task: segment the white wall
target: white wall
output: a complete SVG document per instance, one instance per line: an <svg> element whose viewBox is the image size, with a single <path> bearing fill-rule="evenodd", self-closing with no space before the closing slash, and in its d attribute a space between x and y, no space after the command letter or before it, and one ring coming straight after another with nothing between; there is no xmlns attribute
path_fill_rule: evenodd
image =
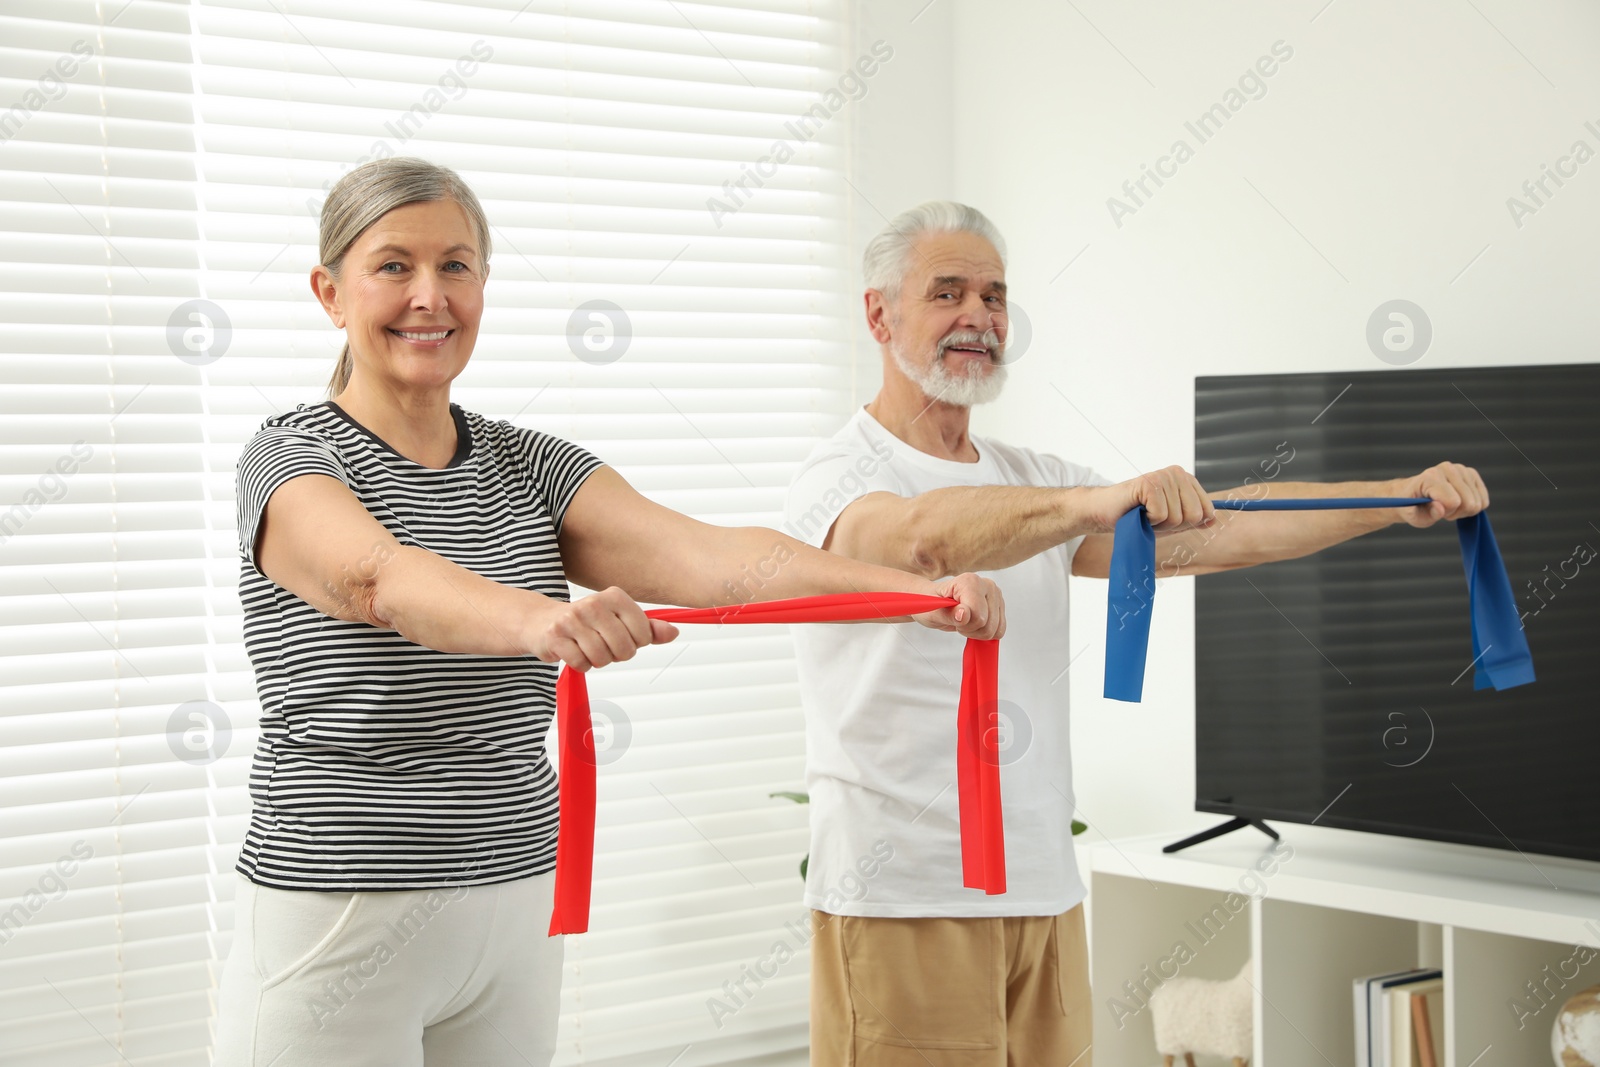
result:
<svg viewBox="0 0 1600 1067"><path fill-rule="evenodd" d="M888 215L926 197L948 195L978 205L998 223L1010 243L1009 286L1035 331L1004 399L976 415L977 430L1088 462L1113 478L1193 459L1192 385L1195 374L1383 369L1364 341L1367 318L1382 301L1409 298L1429 314L1435 337L1417 368L1595 360L1600 314L1600 157L1587 162L1518 227L1506 201L1581 140L1600 153L1600 5L1578 2L1313 0L1297 3L1115 3L1110 0L936 0L914 21L923 1L870 3L864 32L895 42L893 69L861 104L860 195ZM1132 707L1100 699L1104 583L1078 583L1072 650L1091 645L1072 673L1076 780L1082 818L1111 836L1181 830L1218 821L1193 813L1192 585L1179 581L1161 589L1144 704ZM1184 126L1216 102L1279 40L1294 54L1203 144ZM1106 202L1161 157L1182 137L1195 154L1117 226Z"/></svg>
<svg viewBox="0 0 1600 1067"><path fill-rule="evenodd" d="M847 202L852 262L857 265L849 298L858 328L853 335L861 403L871 398L881 384L881 363L876 344L866 332L860 296L860 256L866 242L900 211L921 201L954 196L955 159L951 147L956 88L952 68L955 5L941 0L858 0L851 56L867 54L879 40L893 50L893 57L881 66L858 105L848 168L854 189Z"/></svg>

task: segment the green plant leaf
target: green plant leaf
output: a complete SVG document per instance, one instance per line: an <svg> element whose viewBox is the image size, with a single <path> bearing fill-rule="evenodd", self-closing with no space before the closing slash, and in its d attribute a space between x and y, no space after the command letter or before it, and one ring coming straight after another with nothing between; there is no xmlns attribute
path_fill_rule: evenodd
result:
<svg viewBox="0 0 1600 1067"><path fill-rule="evenodd" d="M805 804L809 802L809 795L803 792L789 791L778 791L769 793L769 797L775 798L779 797L787 799L799 804Z"/></svg>
<svg viewBox="0 0 1600 1067"><path fill-rule="evenodd" d="M809 859L809 855L802 858L799 867L799 872L803 881L806 879Z"/></svg>
<svg viewBox="0 0 1600 1067"><path fill-rule="evenodd" d="M1082 833L1087 829L1087 825L1080 821L1073 819L1071 826L1071 831L1074 836Z"/></svg>

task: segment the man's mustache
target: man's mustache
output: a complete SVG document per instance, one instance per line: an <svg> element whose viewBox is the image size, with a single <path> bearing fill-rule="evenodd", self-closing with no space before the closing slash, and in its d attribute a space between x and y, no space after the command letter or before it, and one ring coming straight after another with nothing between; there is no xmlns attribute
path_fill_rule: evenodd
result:
<svg viewBox="0 0 1600 1067"><path fill-rule="evenodd" d="M990 339L989 333L981 333L974 331L955 331L938 342L936 357L942 361L948 349L957 345L982 347L988 354L991 361L1000 362L999 346Z"/></svg>

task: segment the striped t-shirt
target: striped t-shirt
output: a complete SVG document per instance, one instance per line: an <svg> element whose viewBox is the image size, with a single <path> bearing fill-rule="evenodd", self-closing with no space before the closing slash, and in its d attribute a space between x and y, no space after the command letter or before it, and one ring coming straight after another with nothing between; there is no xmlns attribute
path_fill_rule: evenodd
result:
<svg viewBox="0 0 1600 1067"><path fill-rule="evenodd" d="M323 474L340 480L401 544L423 547L493 581L563 600L570 598L556 539L564 512L582 482L602 464L592 454L565 441L451 407L460 443L447 468L434 470L403 457L329 401L270 418L246 444L236 468L245 646L254 668L263 717L250 780L253 813L237 869L252 881L268 887L332 891L395 890L495 883L548 872L555 866L557 781L546 755L545 736L553 717L555 666L534 659L440 652L411 642L394 631L329 617L263 575L255 558L257 530L271 492L295 475ZM368 573L383 560L357 562Z"/></svg>

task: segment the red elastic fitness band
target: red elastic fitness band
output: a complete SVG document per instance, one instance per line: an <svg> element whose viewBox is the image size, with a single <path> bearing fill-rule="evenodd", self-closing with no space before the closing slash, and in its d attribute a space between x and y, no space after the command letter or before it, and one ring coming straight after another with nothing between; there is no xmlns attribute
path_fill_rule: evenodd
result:
<svg viewBox="0 0 1600 1067"><path fill-rule="evenodd" d="M994 723L997 697L998 641L970 639L966 643L956 728L958 789L963 885L993 894L1005 893L1006 880L998 750ZM560 757L559 801L560 805L554 908L549 935L586 932L589 918L596 811L596 758L585 674L563 666L556 687ZM857 621L919 614L960 603L952 598L916 594L871 592L805 597L712 608L669 608L648 610L647 617L675 623L771 624Z"/></svg>

